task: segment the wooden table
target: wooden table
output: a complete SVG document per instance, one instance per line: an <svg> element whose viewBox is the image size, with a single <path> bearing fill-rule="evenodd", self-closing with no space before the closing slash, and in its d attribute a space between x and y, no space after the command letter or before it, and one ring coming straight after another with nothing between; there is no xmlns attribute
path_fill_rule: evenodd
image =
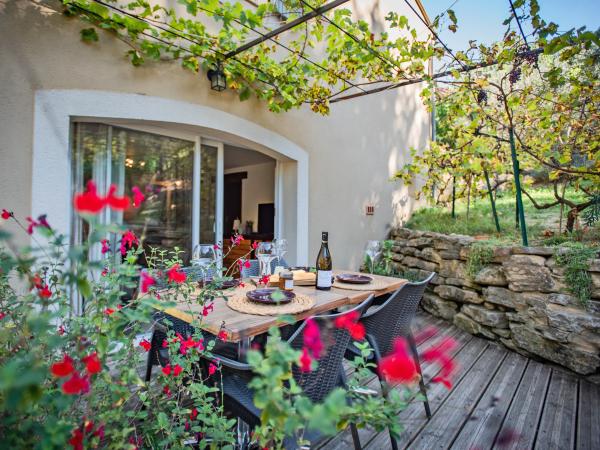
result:
<svg viewBox="0 0 600 450"><path fill-rule="evenodd" d="M201 328L215 335L224 327L228 335L228 341L246 344L254 337L267 332L270 327L276 325L283 325L278 320L277 316L266 316L247 314L235 311L228 307L225 300L219 298L214 301L214 309L202 321ZM336 288L326 291L318 290L314 287L307 287L295 286L293 291L315 298L316 302L314 307L309 310L293 316L299 321L311 316L328 312L345 305L355 305L365 300L372 292L377 297L394 291L408 281L404 279L374 275L368 275L385 283L385 288L375 291L360 291ZM191 323L194 317L201 313L202 306L194 304L181 303L174 308L165 309L165 313L184 321ZM359 273L357 272L336 270L333 274L346 273Z"/></svg>

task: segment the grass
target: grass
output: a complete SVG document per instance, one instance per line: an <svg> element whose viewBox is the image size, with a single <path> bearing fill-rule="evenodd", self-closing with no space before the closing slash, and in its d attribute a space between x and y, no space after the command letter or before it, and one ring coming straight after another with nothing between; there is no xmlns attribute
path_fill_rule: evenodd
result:
<svg viewBox="0 0 600 450"><path fill-rule="evenodd" d="M508 243L519 243L521 238L519 229L515 227L515 198L512 192L503 191L498 193L496 204L501 230L501 234L496 232L489 197L472 199L467 219L467 201L462 199L456 201L456 218L451 218L451 207L430 207L417 210L405 225L408 228L449 234L453 233L474 236L480 236L484 239L492 239ZM574 236L569 236L565 239L559 232L560 206L550 208L542 210L536 209L530 200L524 196L525 217L530 244L550 243L554 241L564 240L573 240ZM539 205L555 200L553 191L549 188L537 188L529 192ZM600 241L600 229L596 226L585 233L585 241ZM581 201L584 197L581 192L567 191L567 198L576 201ZM564 232L566 221L567 208L563 210L562 232ZM553 233L555 237L548 237L549 232Z"/></svg>

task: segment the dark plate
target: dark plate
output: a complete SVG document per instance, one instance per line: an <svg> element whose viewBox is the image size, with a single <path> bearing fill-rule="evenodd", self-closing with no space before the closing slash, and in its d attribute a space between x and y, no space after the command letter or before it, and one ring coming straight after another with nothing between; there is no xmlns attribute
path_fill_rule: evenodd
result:
<svg viewBox="0 0 600 450"><path fill-rule="evenodd" d="M247 298L253 302L272 305L283 304L289 303L291 301L295 298L295 293L288 291L279 291L286 297L277 301L270 297L272 293L279 290L275 288L264 288L247 292Z"/></svg>
<svg viewBox="0 0 600 450"><path fill-rule="evenodd" d="M373 281L373 278L365 275L349 274L340 274L336 276L337 280L344 283L355 284L367 284Z"/></svg>
<svg viewBox="0 0 600 450"><path fill-rule="evenodd" d="M219 282L218 283L215 287L215 289L219 290L223 290L238 287L240 282L238 279L232 279L230 280L223 280ZM202 281L198 281L198 285L202 287L204 286L204 282ZM212 279L207 282L212 282Z"/></svg>

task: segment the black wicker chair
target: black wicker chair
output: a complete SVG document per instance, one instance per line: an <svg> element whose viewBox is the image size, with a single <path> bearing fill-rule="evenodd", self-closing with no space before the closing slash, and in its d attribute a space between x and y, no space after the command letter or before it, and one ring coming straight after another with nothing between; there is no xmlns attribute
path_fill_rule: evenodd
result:
<svg viewBox="0 0 600 450"><path fill-rule="evenodd" d="M394 342L398 337L406 338L411 349L418 373L422 375L420 363L416 345L411 329L411 325L426 287L436 274L432 273L424 280L416 283L410 282L405 284L392 294L384 303L369 310L362 316L361 321L365 327L367 340L373 349L371 362L377 366L372 368L377 375L382 385L382 391L385 396L388 392L388 388L381 378L377 368L382 357L387 355L393 350ZM431 412L424 382L421 375L420 383L420 391L425 398L424 405L427 418L431 418ZM357 348L351 344L346 353L346 358L351 360L360 354ZM397 449L397 445L393 436L391 436L393 450Z"/></svg>
<svg viewBox="0 0 600 450"><path fill-rule="evenodd" d="M347 314L353 311L364 312L372 302L372 295L359 305L348 311L336 314L316 316L313 318L322 330L328 330L327 342L333 342L325 354L318 362L318 368L311 372L303 372L295 366L293 372L294 378L305 394L310 400L316 403L324 400L329 393L337 387L346 387L343 364L344 354L352 338L346 330L333 327L332 322L336 318ZM261 411L254 405L252 390L248 387L248 383L252 376L251 366L225 358L221 358L220 362L223 368L223 374L221 387L224 395L224 405L227 410L253 428L260 424ZM301 349L303 344L303 331L305 324L304 322L288 340L292 348ZM313 443L318 441L322 436L315 430L307 430L303 437ZM361 448L357 429L355 425L351 424L351 431L355 449ZM284 442L284 447L288 450L298 448L295 439L291 437Z"/></svg>

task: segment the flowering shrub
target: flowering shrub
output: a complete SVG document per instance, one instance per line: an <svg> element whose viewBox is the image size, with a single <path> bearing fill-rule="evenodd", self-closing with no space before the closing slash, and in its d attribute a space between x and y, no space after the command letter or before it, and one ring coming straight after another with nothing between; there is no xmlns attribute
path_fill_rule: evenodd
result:
<svg viewBox="0 0 600 450"><path fill-rule="evenodd" d="M80 245L69 245L64 236L55 232L44 215L23 224L10 211L2 210L2 220L14 220L24 231L32 235L33 247L17 250L8 235L0 232L0 441L8 448L127 448L182 448L194 443L201 448L233 448L235 444L235 421L225 415L218 386L222 375L219 360L213 349L218 341L228 339L225 327L215 336L200 332L203 318L211 313L214 300L224 294L217 289L218 275L199 290L182 269L179 249L144 251L142 239L116 225L100 225L97 215L106 207L120 211L139 206L144 199L139 189L133 188L133 201L127 196L117 196L113 187L103 196L90 181L85 192L74 195L74 208L89 225L88 241ZM280 448L285 436L295 435L302 442L304 429L313 428L330 435L351 422L399 431L396 416L406 397L393 390L388 398L358 392L370 368L367 358L371 350L363 340L365 332L356 315L347 315L333 325L349 331L363 355L354 361L355 371L348 383L350 391L334 390L323 403L313 404L302 393L292 377L294 368L308 372L314 370L328 349L315 322L307 321L303 350L292 349L273 328L264 350L250 350L247 357L256 374L252 381L256 405L263 410L262 425L254 431L262 446ZM162 348L168 351L168 360L148 384L140 376L153 343L136 337L153 326L157 310L174 306L174 300L200 304L203 310L193 316L191 335L183 336L168 328ZM97 245L103 259L89 260L89 250ZM396 372L389 361L382 372L393 377ZM148 267L143 270L136 261L143 255ZM132 299L125 294L136 290L141 294ZM441 375L447 380L451 368Z"/></svg>

